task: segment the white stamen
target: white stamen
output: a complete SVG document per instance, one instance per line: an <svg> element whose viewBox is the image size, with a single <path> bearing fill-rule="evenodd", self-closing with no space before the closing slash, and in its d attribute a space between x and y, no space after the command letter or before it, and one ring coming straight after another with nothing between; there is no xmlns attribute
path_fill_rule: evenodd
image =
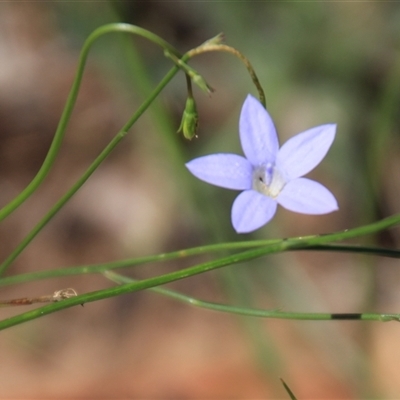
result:
<svg viewBox="0 0 400 400"><path fill-rule="evenodd" d="M260 193L272 198L276 198L284 187L286 183L285 179L276 167L273 164L269 163L268 164L260 166L253 171L253 183L252 185L253 189Z"/></svg>

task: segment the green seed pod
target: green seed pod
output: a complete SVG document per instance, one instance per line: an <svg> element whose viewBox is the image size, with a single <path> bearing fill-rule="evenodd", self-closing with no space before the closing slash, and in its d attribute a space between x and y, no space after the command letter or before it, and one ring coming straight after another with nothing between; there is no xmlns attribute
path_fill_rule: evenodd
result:
<svg viewBox="0 0 400 400"><path fill-rule="evenodd" d="M187 99L181 122L179 129L178 128L178 133L182 132L184 137L189 140L193 139L196 135L198 124L198 116L195 102L193 97L186 98Z"/></svg>

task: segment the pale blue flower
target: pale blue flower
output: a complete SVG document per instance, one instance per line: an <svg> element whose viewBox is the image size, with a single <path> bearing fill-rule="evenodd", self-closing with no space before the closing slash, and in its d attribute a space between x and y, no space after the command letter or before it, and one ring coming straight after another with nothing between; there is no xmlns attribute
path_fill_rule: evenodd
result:
<svg viewBox="0 0 400 400"><path fill-rule="evenodd" d="M336 124L328 124L315 127L305 131L291 138L280 148L276 131L274 124L269 114L257 99L252 96L248 95L242 107L239 124L240 139L242 148L246 158L236 154L215 154L194 159L186 164L190 172L198 178L211 184L225 188L244 191L233 202L231 217L234 229L239 233L246 233L256 230L271 220L275 214L278 204L291 211L306 214L326 214L338 209L337 201L331 192L318 182L302 177L316 167L326 155L335 137Z"/></svg>

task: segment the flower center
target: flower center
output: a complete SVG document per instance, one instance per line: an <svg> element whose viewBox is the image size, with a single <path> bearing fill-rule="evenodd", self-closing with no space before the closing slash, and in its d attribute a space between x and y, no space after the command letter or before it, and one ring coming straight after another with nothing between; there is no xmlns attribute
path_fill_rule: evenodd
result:
<svg viewBox="0 0 400 400"><path fill-rule="evenodd" d="M276 198L284 187L286 183L285 179L273 163L267 163L269 164L264 164L254 169L253 174L252 189L264 195L268 196L272 198Z"/></svg>

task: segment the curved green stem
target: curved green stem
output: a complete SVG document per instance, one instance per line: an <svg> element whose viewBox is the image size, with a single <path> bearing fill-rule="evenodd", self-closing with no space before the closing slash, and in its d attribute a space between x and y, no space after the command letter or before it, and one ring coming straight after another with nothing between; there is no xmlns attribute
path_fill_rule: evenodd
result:
<svg viewBox="0 0 400 400"><path fill-rule="evenodd" d="M188 54L191 57L207 52L212 51L222 51L230 53L234 55L240 59L244 64L258 92L259 99L262 104L266 109L266 100L264 91L259 81L254 69L251 64L249 60L240 52L236 49L230 46L213 41L207 41L204 45L189 51Z"/></svg>
<svg viewBox="0 0 400 400"><path fill-rule="evenodd" d="M179 67L173 67L170 71L164 78L148 98L138 109L131 118L111 141L85 172L66 194L53 206L45 216L28 234L19 244L14 250L3 262L0 266L0 276L4 273L8 267L19 255L40 231L82 186L97 168L123 138L131 127L144 112L155 98L178 71Z"/></svg>
<svg viewBox="0 0 400 400"><path fill-rule="evenodd" d="M176 291L160 287L152 287L149 290L195 307L221 312L251 317L279 319L304 320L348 320L376 321L383 322L395 320L400 322L400 314L361 313L323 313L301 312L290 312L278 310L271 310L257 309L245 307L232 306L219 303L205 301L185 295ZM137 280L120 275L110 271L106 271L103 275L108 279L119 284L127 284L137 282Z"/></svg>
<svg viewBox="0 0 400 400"><path fill-rule="evenodd" d="M190 57L186 54L181 58L179 63L169 71L149 96L142 104L109 144L95 160L78 181L73 186L50 210L45 216L28 234L0 266L0 276L4 273L9 266L27 246L40 231L79 189L122 139L132 126L145 111L163 89L171 80L179 70ZM145 35L148 31L137 27L126 24L111 24L102 27L93 32L86 41L81 54L77 76L75 80L58 128L54 139L48 154L38 174L27 188L8 205L3 210L7 209L10 213L22 203L39 185L48 173L57 154L74 104L76 99L82 76L84 66L90 46L100 35L117 30ZM174 48L152 33L149 37L153 39L158 38L157 43L161 44L168 45L168 51L172 52ZM9 214L3 213L3 218ZM0 211L0 220L2 215Z"/></svg>
<svg viewBox="0 0 400 400"><path fill-rule="evenodd" d="M128 24L122 23L112 23L98 28L88 37L83 46L80 56L76 74L56 131L55 135L45 159L39 171L33 179L24 190L9 203L0 210L0 221L4 219L23 203L39 186L43 181L49 172L58 154L72 112L75 105L81 83L86 62L90 49L94 42L103 35L112 32L126 32L144 37L165 49L164 50L178 58L182 55L172 46L161 38L153 33L142 28ZM180 66L184 65L184 61L180 59Z"/></svg>

